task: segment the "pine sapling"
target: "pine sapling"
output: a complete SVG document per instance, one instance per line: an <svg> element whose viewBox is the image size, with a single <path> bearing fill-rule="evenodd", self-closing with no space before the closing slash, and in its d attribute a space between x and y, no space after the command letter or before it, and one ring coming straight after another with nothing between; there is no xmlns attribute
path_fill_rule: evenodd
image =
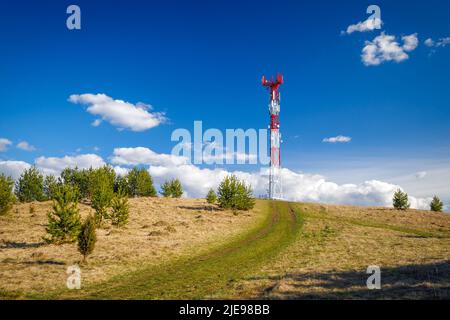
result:
<svg viewBox="0 0 450 320"><path fill-rule="evenodd" d="M78 248L79 252L83 255L83 262L87 262L86 261L87 256L93 252L95 246L96 240L96 227L95 218L90 214L85 220L81 226L81 229L79 233L77 238L78 242Z"/></svg>

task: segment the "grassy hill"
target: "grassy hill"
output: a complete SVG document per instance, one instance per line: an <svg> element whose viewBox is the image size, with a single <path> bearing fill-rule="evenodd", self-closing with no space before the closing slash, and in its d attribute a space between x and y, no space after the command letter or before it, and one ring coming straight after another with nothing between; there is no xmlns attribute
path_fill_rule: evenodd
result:
<svg viewBox="0 0 450 320"><path fill-rule="evenodd" d="M97 298L142 299L189 299L247 298L267 299L342 298L419 299L423 298L450 299L450 215L416 210L399 211L385 208L373 208L265 201L259 200L254 210L236 214L210 206L203 200L146 198L130 199L130 223L124 228L119 229L109 226L99 229L97 245L87 264L82 265L82 290L69 290L65 287L68 266L78 263L81 259L75 244L49 245L42 241L51 202L16 205L9 214L0 218L0 298L93 299ZM381 269L382 290L367 290L366 285L368 265L378 265ZM80 204L82 215L86 215L93 209Z"/></svg>

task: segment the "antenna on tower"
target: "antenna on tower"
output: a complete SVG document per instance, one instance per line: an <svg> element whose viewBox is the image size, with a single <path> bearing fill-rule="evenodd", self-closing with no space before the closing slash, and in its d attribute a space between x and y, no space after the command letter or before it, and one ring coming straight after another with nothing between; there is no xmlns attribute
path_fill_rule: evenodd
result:
<svg viewBox="0 0 450 320"><path fill-rule="evenodd" d="M262 77L262 85L268 88L270 95L269 103L270 123L270 162L269 185L269 199L283 199L282 191L281 170L281 159L280 146L281 140L279 115L280 111L280 97L279 88L283 83L283 78L282 74L278 73L275 79L267 80L265 76Z"/></svg>

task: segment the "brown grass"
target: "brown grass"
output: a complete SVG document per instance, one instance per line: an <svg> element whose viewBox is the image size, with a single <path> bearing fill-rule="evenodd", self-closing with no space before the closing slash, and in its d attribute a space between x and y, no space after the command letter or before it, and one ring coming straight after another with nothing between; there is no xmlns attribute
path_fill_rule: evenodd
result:
<svg viewBox="0 0 450 320"><path fill-rule="evenodd" d="M115 275L138 269L144 265L159 264L179 256L193 254L200 249L226 241L259 221L258 211L236 215L229 211L212 210L205 200L183 199L140 198L130 200L130 216L128 225L119 229L108 225L97 230L97 242L94 252L88 259L88 264L83 266L82 271L83 286L108 279ZM13 292L40 293L64 287L67 279L66 267L80 262L81 257L77 250L76 244L52 245L47 244L42 240L47 222L47 212L51 210L51 202L24 204L15 205L8 215L0 217L0 291ZM79 204L83 218L94 210L88 206ZM30 214L30 206L35 210Z"/></svg>

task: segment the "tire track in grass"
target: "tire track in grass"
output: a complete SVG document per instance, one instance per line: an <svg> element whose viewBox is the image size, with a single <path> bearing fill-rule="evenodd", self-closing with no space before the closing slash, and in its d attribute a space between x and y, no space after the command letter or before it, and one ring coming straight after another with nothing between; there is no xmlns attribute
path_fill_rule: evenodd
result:
<svg viewBox="0 0 450 320"><path fill-rule="evenodd" d="M302 220L299 216L299 211L294 209L289 203L277 201L264 201L266 218L263 223L255 229L228 243L196 256L155 267L144 268L134 272L114 277L108 281L74 292L65 291L52 297L53 298L84 299L218 299L227 297L232 292L234 283L262 267L264 263L274 258L280 252L295 240L301 226Z"/></svg>

